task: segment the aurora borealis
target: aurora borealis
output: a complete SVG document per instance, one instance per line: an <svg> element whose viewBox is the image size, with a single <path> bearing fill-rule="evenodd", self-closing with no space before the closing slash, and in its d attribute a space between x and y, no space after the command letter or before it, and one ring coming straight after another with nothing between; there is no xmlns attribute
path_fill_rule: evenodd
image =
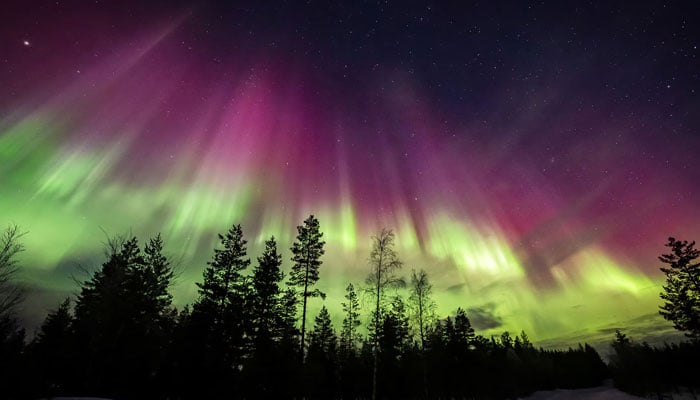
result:
<svg viewBox="0 0 700 400"><path fill-rule="evenodd" d="M180 275L174 290L177 305L189 303L220 231L241 222L254 260L267 237L274 234L283 245L286 270L296 226L310 213L319 217L327 246L318 286L329 293L326 304L337 317L344 286L364 280L371 236L383 227L395 229L406 277L412 268L428 270L442 315L464 306L480 333L526 330L535 341L571 344L578 340L607 340L612 327L627 327L635 334L664 338L671 328L656 315L662 278L657 259L668 236L700 240L698 100L698 7L690 3L564 5L559 2L444 5L439 3L381 4L201 2L61 2L9 2L0 34L0 224L16 223L25 229L22 279L31 289L23 313L29 326L76 287L72 277L101 263L104 235L131 231L142 240L161 231Z"/></svg>

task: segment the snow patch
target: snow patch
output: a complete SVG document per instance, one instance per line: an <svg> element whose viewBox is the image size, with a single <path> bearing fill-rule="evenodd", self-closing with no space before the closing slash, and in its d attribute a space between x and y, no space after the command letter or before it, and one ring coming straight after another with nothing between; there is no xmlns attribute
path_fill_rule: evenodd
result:
<svg viewBox="0 0 700 400"><path fill-rule="evenodd" d="M603 386L593 388L570 390L564 389L560 389L548 391L538 391L520 400L642 400L642 398L626 393L614 388Z"/></svg>

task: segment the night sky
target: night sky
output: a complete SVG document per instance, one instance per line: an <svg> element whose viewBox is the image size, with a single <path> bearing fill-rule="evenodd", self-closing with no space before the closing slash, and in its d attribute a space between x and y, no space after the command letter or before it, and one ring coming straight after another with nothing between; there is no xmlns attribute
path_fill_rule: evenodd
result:
<svg viewBox="0 0 700 400"><path fill-rule="evenodd" d="M580 340L610 341L612 328L625 328L635 338L665 339L673 329L657 315L662 278L657 258L668 236L699 240L700 124L700 7L694 2L461 2L327 2L153 2L127 1L12 1L4 3L0 31L0 224L16 223L26 231L21 278L30 291L20 315L30 329L64 296L77 292L75 281L100 266L105 235L132 232L143 240L161 231L179 274L174 290L177 305L190 303L219 233L241 222L254 260L266 238L274 234L282 244L287 271L296 226L311 213L319 218L327 243L319 286L330 294L325 303L338 321L344 286L364 281L371 235L386 227L395 230L406 277L413 268L429 271L441 315L463 306L480 334L526 330L536 343L568 345Z"/></svg>

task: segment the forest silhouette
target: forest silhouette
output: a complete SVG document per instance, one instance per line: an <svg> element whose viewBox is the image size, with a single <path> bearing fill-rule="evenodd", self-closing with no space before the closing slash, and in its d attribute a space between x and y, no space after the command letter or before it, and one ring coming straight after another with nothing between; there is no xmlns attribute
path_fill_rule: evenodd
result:
<svg viewBox="0 0 700 400"><path fill-rule="evenodd" d="M98 396L117 399L432 399L455 398L503 399L523 396L538 390L597 386L610 377L621 389L638 394L657 394L684 389L694 394L698 386L700 346L694 334L689 342L657 348L632 341L619 330L612 342L613 355L607 366L593 347L586 344L563 350L537 349L525 333L485 337L476 333L463 307L450 316L438 317L429 275L423 270L410 272L408 281L402 278L402 262L394 247L394 232L385 229L373 237L366 281L347 284L341 326L336 330L324 305L316 316L307 315L308 301L321 302L326 296L314 286L322 278L324 243L319 221L312 215L298 227L289 274L282 270L283 259L274 236L268 239L261 254L251 263L241 225L234 225L219 237L219 242L197 286L199 292L193 303L177 311L169 291L175 274L170 260L163 253L164 242L159 234L142 244L135 236L113 237L106 244L106 260L81 284L75 297L64 300L48 314L35 336L29 341L13 313L22 296L12 279L18 270L17 255L23 251L21 230L13 225L3 233L0 252L0 398L17 399L62 396ZM687 242L672 249L680 250L689 266L698 255ZM360 294L371 296L371 307L361 308ZM678 269L678 257L665 256L672 267ZM674 306L666 304L663 312L672 313Z"/></svg>

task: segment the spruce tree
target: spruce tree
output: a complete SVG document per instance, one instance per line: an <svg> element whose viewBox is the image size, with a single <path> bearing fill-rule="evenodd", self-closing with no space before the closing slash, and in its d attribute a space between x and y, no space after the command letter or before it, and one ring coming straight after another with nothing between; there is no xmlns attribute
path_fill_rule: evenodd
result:
<svg viewBox="0 0 700 400"><path fill-rule="evenodd" d="M243 237L241 225L234 225L223 235L219 234L219 239L223 248L214 250L214 256L203 273L203 282L197 284L200 293L193 306L191 319L197 327L204 330L207 350L205 356L210 359L208 363L214 368L216 373L227 375L231 372L238 369L246 351L245 330L247 324L246 299L248 292L248 281L243 274L250 263L246 248L247 242Z"/></svg>
<svg viewBox="0 0 700 400"><path fill-rule="evenodd" d="M253 333L256 343L256 347L268 345L274 338L281 335L281 321L278 321L282 299L279 285L285 275L280 269L282 262L282 257L277 251L277 245L275 240L272 236L265 244L265 248L262 255L257 259L258 263L253 271L252 282L253 294L251 303L253 308Z"/></svg>
<svg viewBox="0 0 700 400"><path fill-rule="evenodd" d="M380 351L390 355L395 361L404 352L409 348L411 340L410 336L409 319L404 300L399 296L394 296L391 302L391 306L385 314L382 324L382 329L380 333Z"/></svg>
<svg viewBox="0 0 700 400"><path fill-rule="evenodd" d="M360 317L360 306L358 297L351 282L346 288L345 302L341 303L343 311L345 316L343 320L341 335L341 348L345 356L349 356L355 353L357 345L359 341L358 329L361 324Z"/></svg>
<svg viewBox="0 0 700 400"><path fill-rule="evenodd" d="M409 319L403 299L399 296L394 296L390 305L383 315L381 326L379 341L379 366L381 373L378 379L378 392L384 396L393 395L403 398L408 394L404 392L405 386L402 367L406 361L405 355L409 353L411 341L409 330Z"/></svg>
<svg viewBox="0 0 700 400"><path fill-rule="evenodd" d="M41 385L37 388L41 394L49 398L56 394L70 390L70 379L72 371L64 367L73 363L73 343L72 326L73 318L70 308L70 300L66 299L54 310L50 311L39 329L37 335L29 347L29 357L36 367L35 373Z"/></svg>
<svg viewBox="0 0 700 400"><path fill-rule="evenodd" d="M282 342L297 347L299 331L296 326L296 319L298 300L297 292L292 288L288 288L281 293L281 297L278 314L281 332L280 333Z"/></svg>
<svg viewBox="0 0 700 400"><path fill-rule="evenodd" d="M315 323L313 329L310 333L310 348L314 348L324 354L331 354L337 349L337 339L333 329L329 313L326 307L324 305L315 319Z"/></svg>
<svg viewBox="0 0 700 400"><path fill-rule="evenodd" d="M458 345L466 347L470 345L474 341L475 333L470 321L467 316L464 310L460 307L458 308L454 318L454 331L455 339Z"/></svg>
<svg viewBox="0 0 700 400"><path fill-rule="evenodd" d="M176 317L176 313L172 306L172 296L169 291L174 276L174 272L169 260L163 253L163 241L161 235L157 234L146 243L139 263L129 263L129 273L130 295L133 299L133 307L130 325L132 338L130 347L131 359L134 371L140 380L133 382L135 387L153 391L160 390L154 386L160 377L160 366L165 362L167 346L173 332Z"/></svg>
<svg viewBox="0 0 700 400"><path fill-rule="evenodd" d="M325 294L317 289L311 289L319 279L319 268L322 263L320 259L324 252L324 247L325 243L322 239L323 234L320 230L319 221L312 215L305 220L303 225L297 227L298 235L291 249L293 255L292 260L294 263L289 278L288 285L298 288L302 303L301 339L300 340L300 357L303 363L304 355L306 325L307 303L308 299L312 297L318 297L325 298Z"/></svg>
<svg viewBox="0 0 700 400"><path fill-rule="evenodd" d="M671 321L676 329L686 332L686 336L696 340L700 339L700 262L696 261L700 255L700 251L694 248L696 242L680 241L670 236L665 246L671 248L671 253L660 255L659 260L669 266L660 268L666 276L666 282L660 297L665 301L659 312L665 319Z"/></svg>
<svg viewBox="0 0 700 400"><path fill-rule="evenodd" d="M307 362L304 368L306 372L306 391L311 398L334 398L336 383L336 370L337 340L327 308L324 305L315 319L313 328L309 333L309 346Z"/></svg>
<svg viewBox="0 0 700 400"><path fill-rule="evenodd" d="M143 265L143 258L136 237L127 239L119 238L111 239L108 259L82 286L76 302L74 324L76 336L76 342L81 344L75 349L82 359L77 364L83 367L79 379L85 391L110 395L124 395L129 390L123 382L133 382L132 369L126 365L133 365L133 360L129 360L134 340L140 340L140 332L134 331L144 320L138 313L141 295L136 289L138 279L134 276L135 264Z"/></svg>
<svg viewBox="0 0 700 400"><path fill-rule="evenodd" d="M112 395L129 395L135 392L156 391L156 383L172 325L171 297L168 291L173 274L168 259L162 255L162 240L159 234L145 246L146 251L142 253L136 237L110 239L108 243L108 260L83 284L76 303L74 329L79 346L74 350L83 358L80 364L85 366L84 374L79 378L85 390Z"/></svg>
<svg viewBox="0 0 700 400"><path fill-rule="evenodd" d="M357 386L365 370L361 362L358 346L361 343L362 339L358 329L361 324L360 317L360 303L353 284L349 284L346 288L345 302L341 303L344 314L340 340L339 366L341 390L341 397L346 398L356 398L361 392L361 388Z"/></svg>
<svg viewBox="0 0 700 400"><path fill-rule="evenodd" d="M152 300L151 303L154 307L153 311L159 318L166 314L170 316L170 309L172 302L172 296L169 291L174 275L174 271L168 259L163 253L163 241L159 232L154 238L151 238L144 248L144 267L142 271L142 276L147 297Z"/></svg>

